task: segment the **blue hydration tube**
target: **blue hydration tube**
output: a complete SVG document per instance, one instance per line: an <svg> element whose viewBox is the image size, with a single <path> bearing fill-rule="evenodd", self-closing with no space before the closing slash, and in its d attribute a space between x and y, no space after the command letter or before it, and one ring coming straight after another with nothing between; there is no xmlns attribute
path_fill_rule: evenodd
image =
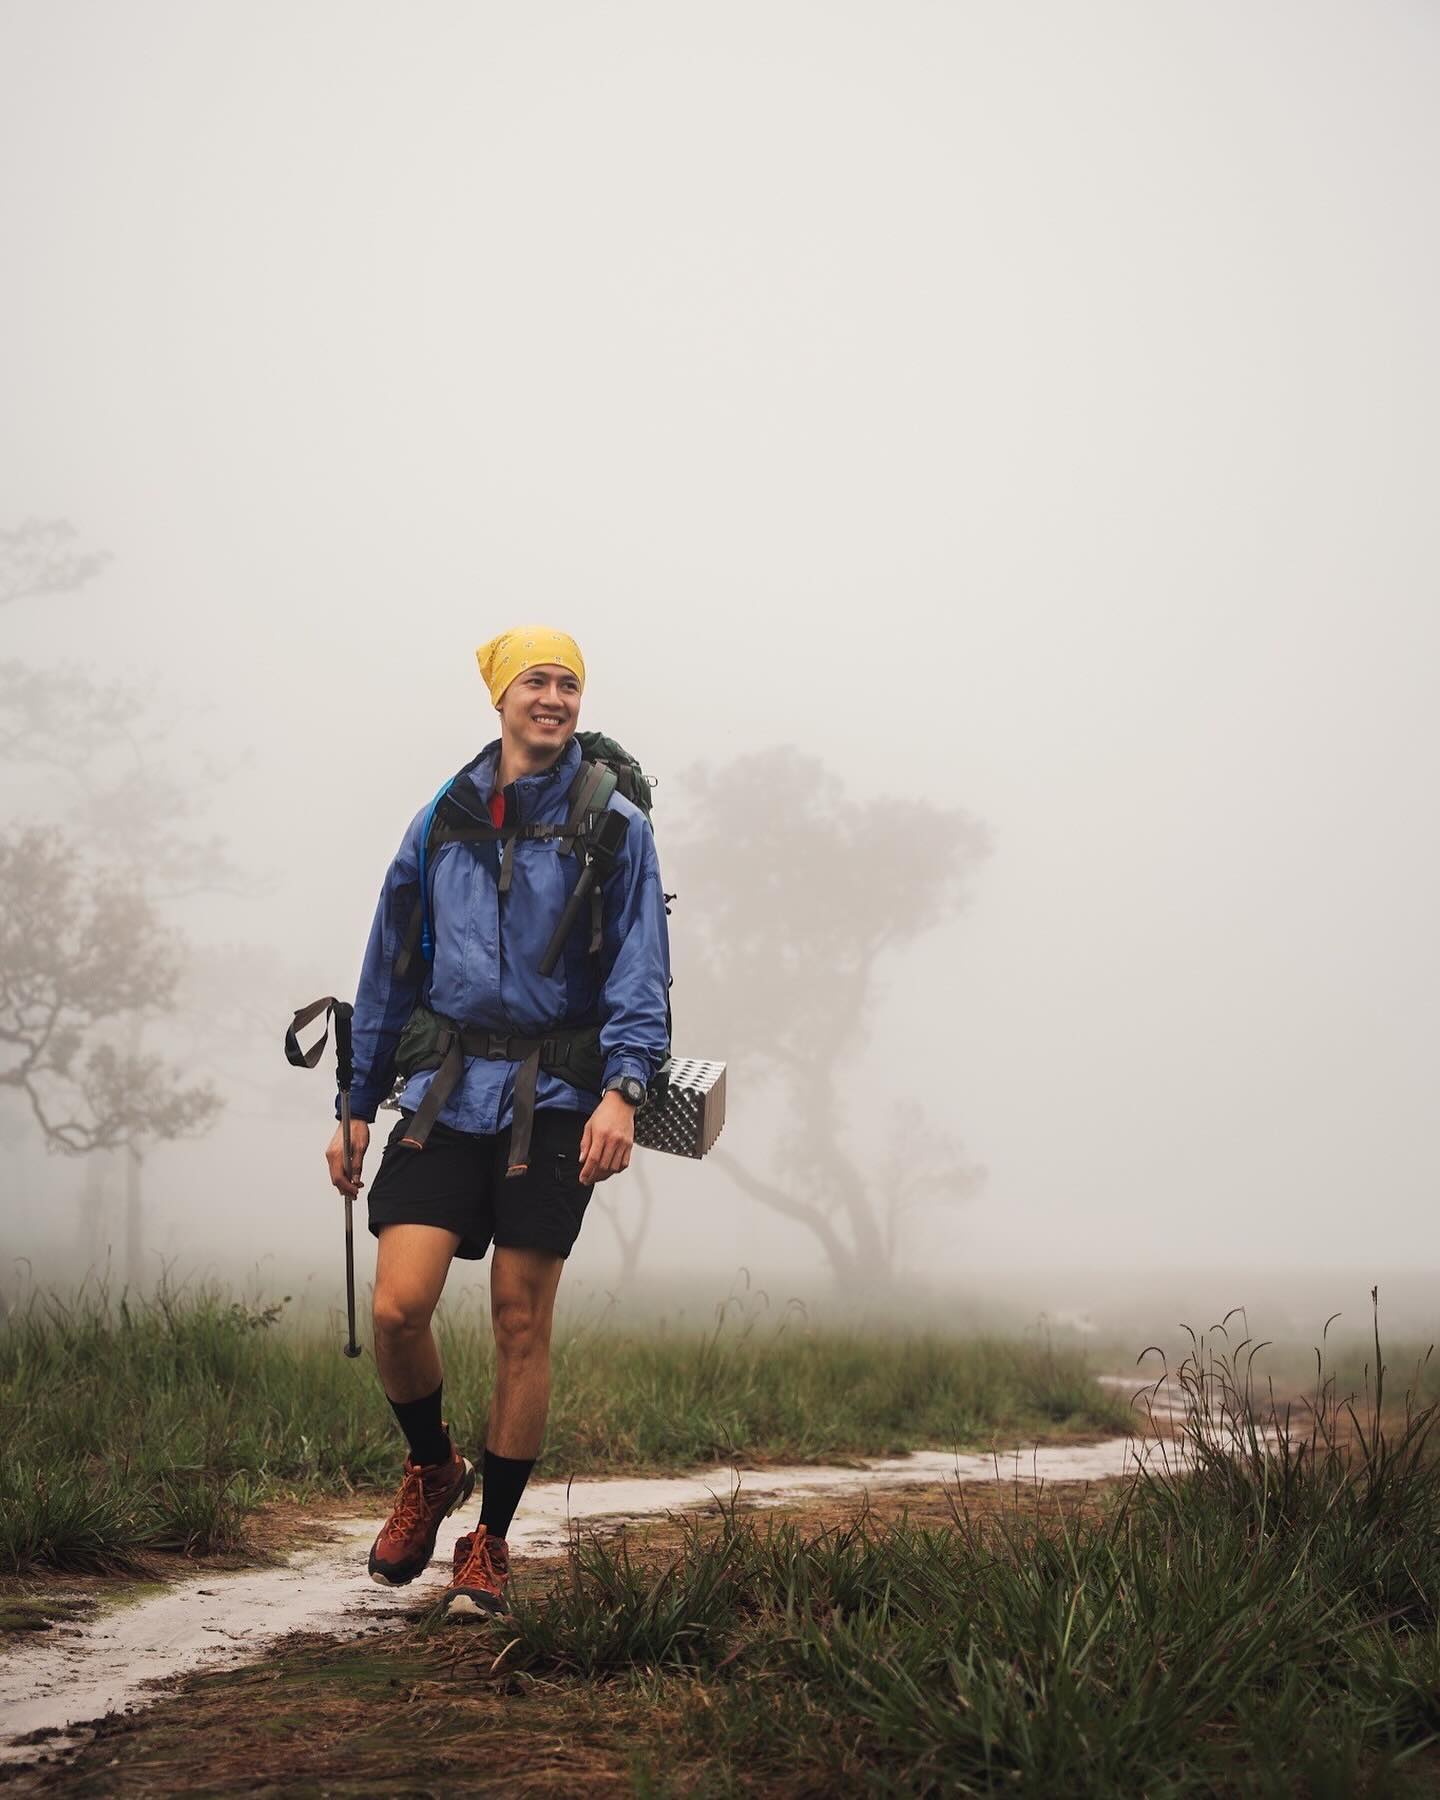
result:
<svg viewBox="0 0 1440 1800"><path fill-rule="evenodd" d="M426 812L420 839L418 866L419 885L422 913L422 926L420 944L423 959L428 963L433 963L434 948L427 869L428 859L428 841L437 808L453 784L453 776L437 791Z"/></svg>

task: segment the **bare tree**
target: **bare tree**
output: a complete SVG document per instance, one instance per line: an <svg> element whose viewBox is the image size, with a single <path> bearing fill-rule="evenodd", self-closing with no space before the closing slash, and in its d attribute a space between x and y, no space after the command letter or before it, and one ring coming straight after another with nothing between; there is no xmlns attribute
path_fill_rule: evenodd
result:
<svg viewBox="0 0 1440 1800"><path fill-rule="evenodd" d="M124 1157L126 1277L138 1280L143 1232L143 1160L147 1143L201 1133L212 1123L221 1103L208 1084L185 1083L176 1068L142 1049L145 1023L173 1009L186 946L160 918L164 902L198 891L250 891L228 860L219 838L198 828L212 768L188 766L186 781L176 782L164 768L167 729L149 696L73 667L34 668L12 659L0 663L0 749L11 771L31 770L43 777L42 826L0 834L0 1048L6 1053L0 1085L23 1095L49 1149L71 1154L117 1151ZM62 521L30 521L0 535L0 603L78 590L109 560L81 548L74 528ZM67 820L64 832L47 824L58 808ZM93 1183L87 1188L92 1213L101 1199Z"/></svg>
<svg viewBox="0 0 1440 1800"><path fill-rule="evenodd" d="M25 598L75 591L92 578L109 560L104 553L82 550L76 529L66 521L31 519L10 530L0 530L0 605Z"/></svg>
<svg viewBox="0 0 1440 1800"><path fill-rule="evenodd" d="M0 1040L5 1056L0 1085L23 1096L50 1149L70 1154L137 1146L149 1138L177 1138L204 1129L218 1108L218 1099L204 1086L184 1087L158 1058L136 1054L114 1043L114 1026L167 1010L177 980L178 943L165 932L144 892L112 873L91 876L77 847L58 831L33 828L0 836Z"/></svg>
<svg viewBox="0 0 1440 1800"><path fill-rule="evenodd" d="M175 721L158 716L153 698L120 681L99 681L77 667L37 668L9 658L0 662L0 756L13 769L28 767L63 783L63 790L50 789L51 808L58 800L73 828L94 854L126 867L159 902L202 892L254 892L231 862L219 835L202 828L207 797L226 772L213 757L188 761L185 781L177 781L166 766Z"/></svg>
<svg viewBox="0 0 1440 1800"><path fill-rule="evenodd" d="M857 1097L850 1073L890 956L901 953L958 911L989 842L982 826L962 810L896 797L856 802L816 757L785 746L686 776L686 825L667 829L665 867L681 894L703 894L703 904L686 909L677 936L677 1033L727 1057L750 1094L773 1094L784 1121L759 1159L723 1141L711 1157L752 1199L811 1230L841 1285L880 1282L894 1275L906 1216L921 1204L955 1201L974 1192L983 1178L956 1141L914 1105L881 1100L872 1110L890 1148L874 1159L849 1128Z"/></svg>
<svg viewBox="0 0 1440 1800"><path fill-rule="evenodd" d="M653 1218L654 1189L643 1155L634 1158L622 1181L612 1180L598 1191L595 1203L614 1231L621 1257L621 1265L617 1285L622 1289L632 1286L638 1273L641 1252ZM631 1205L632 1196L638 1196L638 1205Z"/></svg>

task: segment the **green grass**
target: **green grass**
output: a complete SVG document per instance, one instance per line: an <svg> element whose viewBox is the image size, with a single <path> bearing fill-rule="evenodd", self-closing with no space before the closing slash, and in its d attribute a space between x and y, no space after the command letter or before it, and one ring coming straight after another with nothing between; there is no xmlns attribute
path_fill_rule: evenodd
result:
<svg viewBox="0 0 1440 1800"><path fill-rule="evenodd" d="M88 1617L94 1609L94 1602L89 1596L69 1594L10 1593L0 1598L0 1639L18 1633L48 1631L60 1622L69 1623Z"/></svg>
<svg viewBox="0 0 1440 1800"><path fill-rule="evenodd" d="M11 1451L0 1467L0 1568L122 1569L153 1549L206 1554L239 1544L247 1512L269 1497L338 1495L394 1486L402 1446L370 1361L347 1362L333 1332L290 1328L281 1303L251 1307L216 1291L162 1291L145 1301L37 1295L0 1330L0 1431ZM1123 1430L1126 1407L1091 1383L1080 1356L1032 1342L807 1333L793 1326L761 1331L723 1316L709 1335L573 1330L556 1342L554 1400L541 1475L673 1469L735 1458L802 1461L1026 1439L1058 1428ZM494 1362L488 1324L474 1316L441 1323L448 1411L462 1445L480 1445Z"/></svg>
<svg viewBox="0 0 1440 1800"><path fill-rule="evenodd" d="M647 1778L648 1793L1026 1794L1039 1796L1396 1795L1421 1791L1418 1758L1440 1739L1440 1470L1434 1454L1435 1407L1413 1405L1388 1427L1378 1378L1367 1403L1347 1404L1322 1374L1288 1441L1266 1443L1285 1420L1246 1407L1246 1356L1200 1344L1182 1372L1192 1464L1156 1468L1121 1491L1112 1506L1043 1527L1023 1508L975 1523L957 1507L953 1529L858 1523L821 1533L732 1513L718 1535L693 1525L682 1551L660 1565L634 1560L624 1540L580 1539L550 1591L483 1631L467 1654L481 1675L503 1643L506 1670L543 1679L666 1688L682 1717Z"/></svg>
<svg viewBox="0 0 1440 1800"><path fill-rule="evenodd" d="M1209 1796L1376 1800L1435 1793L1440 1754L1440 1485L1435 1404L1413 1389L1395 1402L1377 1339L1353 1395L1319 1362L1311 1391L1293 1404L1270 1401L1250 1346L1220 1332L1194 1344L1177 1372L1186 1453L1080 1504L1041 1505L1001 1490L998 1510L967 1511L959 1494L945 1527L860 1517L832 1529L736 1510L682 1527L681 1547L582 1533L542 1591L518 1585L515 1615L456 1628L433 1619L363 1643L302 1644L260 1666L201 1679L189 1695L81 1756L74 1792L119 1793L464 1791L483 1767L514 1792L599 1791L599 1775L655 1799L842 1795L1061 1795L1079 1800L1197 1800ZM585 1389L621 1414L651 1383L787 1431L794 1425L755 1363L779 1362L807 1393L886 1425L880 1392L912 1411L968 1371L972 1389L1036 1409L1060 1405L1075 1368L1032 1347L760 1337L682 1343L597 1337L570 1346L631 1385ZM260 1342L284 1343L274 1326L235 1326ZM741 1399L716 1392L728 1376Z"/></svg>

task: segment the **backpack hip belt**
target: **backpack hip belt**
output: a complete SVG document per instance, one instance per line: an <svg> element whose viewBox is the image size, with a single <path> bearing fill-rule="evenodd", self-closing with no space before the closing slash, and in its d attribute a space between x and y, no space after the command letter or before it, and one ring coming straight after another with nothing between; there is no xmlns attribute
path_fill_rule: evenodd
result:
<svg viewBox="0 0 1440 1800"><path fill-rule="evenodd" d="M597 1023L558 1027L541 1036L509 1036L451 1021L422 1004L415 1007L402 1033L395 1060L396 1071L405 1078L430 1068L436 1072L400 1143L421 1150L441 1109L461 1078L467 1056L517 1063L507 1178L526 1174L533 1129L537 1082L541 1068L583 1091L599 1092L603 1083L604 1060Z"/></svg>

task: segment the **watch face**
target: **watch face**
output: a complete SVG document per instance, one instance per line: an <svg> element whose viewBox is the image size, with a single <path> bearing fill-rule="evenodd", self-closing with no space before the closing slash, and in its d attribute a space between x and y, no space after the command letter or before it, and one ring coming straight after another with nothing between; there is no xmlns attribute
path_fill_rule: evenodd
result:
<svg viewBox="0 0 1440 1800"><path fill-rule="evenodd" d="M633 1104L637 1106L641 1104L645 1098L647 1091L644 1084L634 1077L624 1077L620 1084L620 1090L625 1098Z"/></svg>

